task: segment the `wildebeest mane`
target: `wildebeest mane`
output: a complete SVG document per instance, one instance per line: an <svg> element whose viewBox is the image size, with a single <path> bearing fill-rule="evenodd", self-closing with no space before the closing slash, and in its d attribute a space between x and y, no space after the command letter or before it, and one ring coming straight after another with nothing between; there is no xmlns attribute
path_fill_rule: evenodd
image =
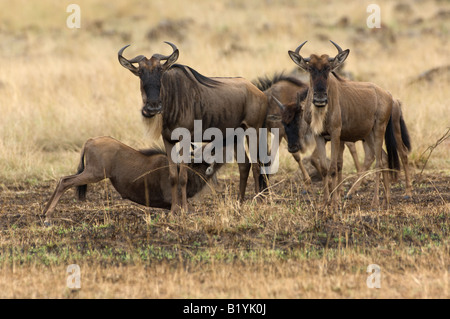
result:
<svg viewBox="0 0 450 319"><path fill-rule="evenodd" d="M166 151L164 149L160 148L153 148L149 149L142 149L138 150L140 153L146 156L161 155L166 155Z"/></svg>
<svg viewBox="0 0 450 319"><path fill-rule="evenodd" d="M337 80L341 81L345 81L348 80L334 71L330 72L335 76Z"/></svg>
<svg viewBox="0 0 450 319"><path fill-rule="evenodd" d="M286 75L282 72L280 73L276 73L271 77L266 76L262 77L258 77L257 79L252 81L252 82L256 87L262 91L265 91L271 87L275 84L281 81L287 81L293 84L302 87L307 85L299 79L293 76L290 76Z"/></svg>
<svg viewBox="0 0 450 319"><path fill-rule="evenodd" d="M163 122L168 123L178 123L178 120L189 113L194 114L195 118L201 118L204 106L206 105L205 99L208 95L207 91L213 90L221 84L219 81L202 75L188 66L174 64L170 70L164 73L161 82L161 100L164 107L163 116Z"/></svg>
<svg viewBox="0 0 450 319"><path fill-rule="evenodd" d="M197 82L205 86L210 87L210 88L215 87L220 84L220 82L213 79L205 76L193 69L188 66L183 65L179 64L175 64L170 68L178 68L182 70L187 77L192 79L191 73L197 81ZM190 75L188 71L190 71Z"/></svg>

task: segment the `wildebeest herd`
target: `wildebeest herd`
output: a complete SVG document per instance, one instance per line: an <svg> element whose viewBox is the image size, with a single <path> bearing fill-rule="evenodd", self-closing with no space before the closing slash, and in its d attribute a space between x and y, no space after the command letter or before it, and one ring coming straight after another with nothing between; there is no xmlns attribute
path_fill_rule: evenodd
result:
<svg viewBox="0 0 450 319"><path fill-rule="evenodd" d="M372 208L380 208L379 193L381 177L384 185L384 206L388 207L390 196L390 183L395 179L400 168L400 159L405 172L406 188L405 196L412 196L408 165L408 154L411 149L410 139L401 110L401 102L384 89L373 83L351 81L335 72L349 56L349 49L345 50L331 40L338 52L335 57L313 54L309 57L301 57L300 52L306 41L288 53L295 64L309 74L310 82L306 83L294 76L277 75L271 79L262 77L252 82L242 78L218 77L205 77L189 66L176 64L180 52L174 44L167 42L174 51L169 55L153 54L150 58L140 55L128 60L122 55L127 46L119 50L118 58L121 65L139 77L143 104L141 112L151 126L161 122L160 130L165 149L136 150L110 137L90 138L83 147L77 174L61 178L43 212L48 223L61 196L68 188L77 187L78 199L85 199L86 185L108 178L116 190L125 198L146 206L170 209L174 212L181 210L188 211L187 199L199 192L221 167L223 163L178 163L171 157L172 151L178 141L173 139L172 132L179 127L185 128L194 134L194 120L201 120L203 132L209 128L217 128L225 133L227 128L254 128L258 133L261 128L276 128L280 130L279 139L287 139L288 150L294 157L302 172L307 186L311 181L299 154L315 142L315 148L311 156L311 162L323 178L323 208L337 209L342 193L343 152L346 144L352 153L358 173L362 174L369 169L375 159L375 183ZM252 168L256 194L264 193L268 186L268 176L262 174L260 158L253 162L245 155L245 160L238 163L240 180L239 185L239 200L244 200L249 173ZM365 157L361 168L357 159L355 145L357 141L363 141ZM331 145L331 161L327 158L325 145L328 140ZM267 137L258 135L258 147L261 138L265 143ZM383 149L383 138L385 143L387 154ZM162 121L155 121L160 116Z"/></svg>

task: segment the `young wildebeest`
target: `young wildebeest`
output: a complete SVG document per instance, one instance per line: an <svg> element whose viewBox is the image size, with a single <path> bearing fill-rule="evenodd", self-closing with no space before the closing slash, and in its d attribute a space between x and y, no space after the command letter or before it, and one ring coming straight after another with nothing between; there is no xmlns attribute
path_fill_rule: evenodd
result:
<svg viewBox="0 0 450 319"><path fill-rule="evenodd" d="M171 186L167 177L169 173L169 163L165 151L160 149L136 150L111 137L106 136L88 139L82 149L77 174L63 177L59 181L55 190L48 202L43 212L47 222L51 217L57 203L65 191L73 187L77 187L77 195L80 200L85 200L87 184L95 183L108 178L116 190L123 198L149 207L170 209L172 200ZM207 182L223 164L217 163L212 173L207 163L193 163L188 166L188 176L187 195L188 199L203 189Z"/></svg>
<svg viewBox="0 0 450 319"><path fill-rule="evenodd" d="M324 190L324 197L325 205L330 202L328 180L330 175L332 179L332 189L337 190L338 171L342 171L342 160L345 141L354 142L362 140L368 143L368 147L374 150L376 162L375 187L372 208L379 207L379 185L382 166L382 148L384 135L388 156L389 168L395 170L399 169L399 162L391 116L393 100L391 94L373 83L349 81L340 77L334 71L346 60L350 50L342 50L338 45L331 41L338 51L337 55L333 58L325 54L320 56L313 54L307 58L303 58L299 53L306 42L305 40L295 51L289 51L290 58L301 68L310 74L310 87L305 105L305 121L310 124L316 138L316 145L323 170ZM323 136L330 136L331 146L331 162L328 169L326 162L325 140ZM337 207L338 192L333 191L331 201L333 209ZM385 201L387 207L390 197L390 191L388 186L385 190Z"/></svg>
<svg viewBox="0 0 450 319"><path fill-rule="evenodd" d="M218 128L225 137L226 128L239 129L255 128L259 145L259 129L263 127L267 109L267 98L261 91L248 81L242 78L212 78L206 77L189 67L175 63L179 55L179 51L174 44L167 42L172 48L174 52L168 55L155 54L149 59L142 55L128 60L121 55L127 46L118 51L119 63L140 78L142 99L143 99L142 116L149 118L156 118L157 113L162 113L162 135L170 166L170 183L172 187L172 201L171 210L187 209L186 185L187 181L186 167L183 163L177 165L171 157L172 150L177 140L172 138L172 131L181 127L189 130L192 137L194 130L194 120L202 120L202 140L204 131L209 128ZM244 199L246 186L251 165L252 166L256 192L259 193L264 184L260 180L260 169L258 163L252 165L245 154L245 162L238 164L240 176L240 200ZM181 190L181 199L177 195L179 186ZM166 61L163 65L160 61ZM196 139L196 143L202 141ZM139 66L134 66L135 62Z"/></svg>
<svg viewBox="0 0 450 319"><path fill-rule="evenodd" d="M279 144L283 138L288 142L288 151L291 153L298 164L306 184L310 184L311 179L302 162L300 153L305 152L308 147L314 143L314 137L311 128L303 119L299 120L299 115L302 110L298 105L305 100L308 92L308 85L299 79L293 76L286 76L282 74L276 74L273 78L261 77L253 82L259 89L265 93L268 99L268 108L266 120L266 126L268 129L279 128ZM345 142L354 160L357 172L361 172L361 168L354 143L350 142ZM320 172L318 162L317 153L315 150L311 156L311 162L316 169ZM280 121L283 115L285 121Z"/></svg>

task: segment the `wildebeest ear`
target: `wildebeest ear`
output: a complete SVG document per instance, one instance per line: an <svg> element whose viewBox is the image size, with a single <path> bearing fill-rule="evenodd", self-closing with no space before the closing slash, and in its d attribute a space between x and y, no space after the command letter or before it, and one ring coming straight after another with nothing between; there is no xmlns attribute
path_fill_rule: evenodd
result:
<svg viewBox="0 0 450 319"><path fill-rule="evenodd" d="M177 48L169 57L163 65L163 69L166 70L172 66L177 60L179 56L179 51Z"/></svg>
<svg viewBox="0 0 450 319"><path fill-rule="evenodd" d="M274 114L272 115L267 115L267 118L266 119L270 121L281 121L282 118L281 115Z"/></svg>
<svg viewBox="0 0 450 319"><path fill-rule="evenodd" d="M293 51L290 51L289 49L288 53L291 58L294 62L295 63L301 68L306 71L307 71L308 67L307 65L307 61L300 56L300 55Z"/></svg>
<svg viewBox="0 0 450 319"><path fill-rule="evenodd" d="M134 66L133 63L140 63L138 62L145 58L143 55L139 55L134 58L130 60L127 59L122 56L124 55L122 55L125 49L131 45L126 45L118 51L118 59L120 64L127 69L137 76L138 76L138 73L139 69Z"/></svg>
<svg viewBox="0 0 450 319"><path fill-rule="evenodd" d="M333 60L331 64L332 70L334 70L340 66L345 61L349 54L350 49L347 49L337 54L335 58Z"/></svg>
<svg viewBox="0 0 450 319"><path fill-rule="evenodd" d="M139 71L137 67L136 67L126 59L124 57L120 56L119 57L119 61L121 65L130 71L135 75L138 76L138 71Z"/></svg>

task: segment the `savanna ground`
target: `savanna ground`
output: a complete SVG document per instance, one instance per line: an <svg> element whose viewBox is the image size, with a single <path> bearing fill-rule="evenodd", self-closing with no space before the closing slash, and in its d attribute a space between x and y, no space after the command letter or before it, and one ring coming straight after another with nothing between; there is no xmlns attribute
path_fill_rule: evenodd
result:
<svg viewBox="0 0 450 319"><path fill-rule="evenodd" d="M69 29L66 25L68 3L56 1L17 1L0 5L9 9L0 11L0 173L0 298L397 298L449 298L449 258L450 145L446 133L450 123L448 114L449 86L448 66L450 6L444 1L380 1L382 29L369 29L366 24L368 1L323 2L307 1L129 1L118 4L105 1L77 1L81 9L81 29ZM146 147L154 141L147 140L140 114L139 80L117 63L117 50L130 42L129 55L171 52L164 40L176 43L181 53L179 61L208 76L241 76L251 79L281 71L291 72L295 67L286 52L305 40L304 54L317 53L336 54L329 39L351 50L344 69L355 79L375 82L403 101L403 112L414 145L409 159L414 172L413 199L403 199L403 176L392 187L391 209L371 211L372 176L353 198L342 202L343 209L331 215L318 209L321 198L320 183L314 183L310 192L306 194L295 162L283 145L280 154L280 171L271 178L271 192L264 201L253 200L253 182L249 179L246 203L237 203L237 168L231 163L219 172L219 190L206 189L192 200L194 213L173 215L163 210L150 209L122 200L107 181L88 187L88 202L77 202L71 189L61 198L52 227L44 227L41 212L60 176L72 174L77 167L80 147L88 137L110 135L136 148ZM78 263L81 270L81 289L67 289L67 266ZM381 289L367 288L367 266L377 263L381 270ZM354 180L354 166L346 152L344 172L349 178L344 185L347 190Z"/></svg>

